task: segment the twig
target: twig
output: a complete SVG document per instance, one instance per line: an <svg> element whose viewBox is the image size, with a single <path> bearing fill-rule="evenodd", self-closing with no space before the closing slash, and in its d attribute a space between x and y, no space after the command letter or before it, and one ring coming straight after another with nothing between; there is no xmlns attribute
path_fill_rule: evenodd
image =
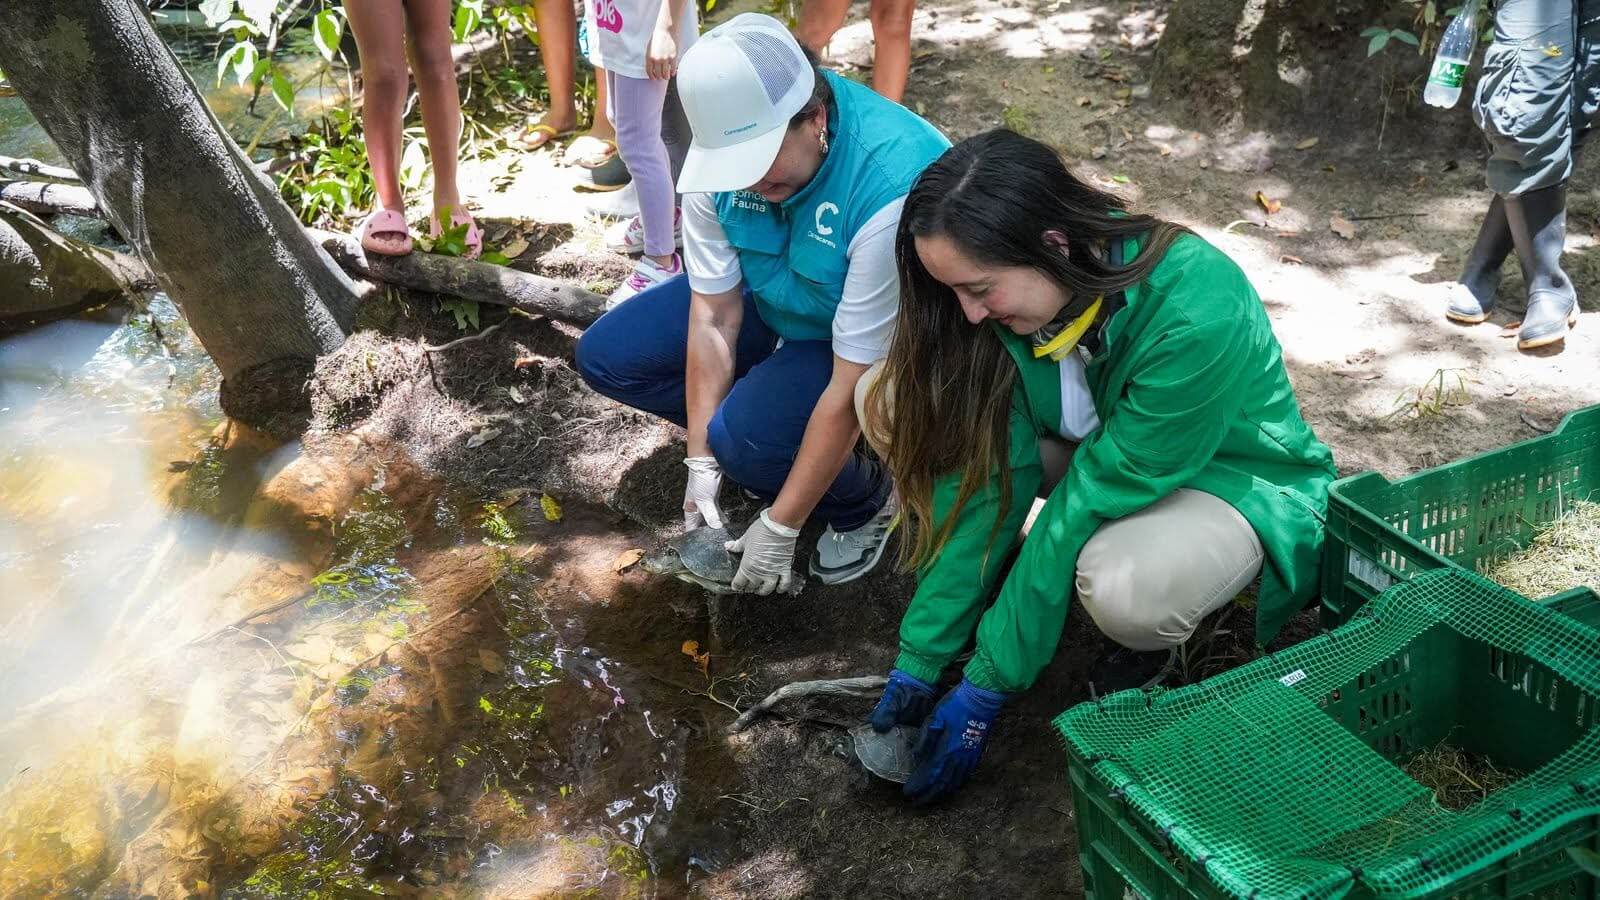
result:
<svg viewBox="0 0 1600 900"><path fill-rule="evenodd" d="M49 165L34 159L0 156L0 171L9 172L29 176L28 180L57 182L69 184L82 184L81 178L71 169Z"/></svg>
<svg viewBox="0 0 1600 900"><path fill-rule="evenodd" d="M1428 213L1418 212L1407 212L1403 213L1377 214L1358 216L1350 216L1346 217L1348 221L1354 222L1361 221L1370 221L1399 218L1412 217L1425 217Z"/></svg>
<svg viewBox="0 0 1600 900"><path fill-rule="evenodd" d="M741 714L726 730L730 733L738 733L750 726L756 718L784 700L819 694L825 695L859 697L870 697L883 689L887 682L884 676L862 676L851 678L815 680L789 683L771 692L762 700Z"/></svg>
<svg viewBox="0 0 1600 900"><path fill-rule="evenodd" d="M433 345L423 344L422 349L426 352L439 352L451 349L462 345L480 340L492 334L504 325L507 319L485 328L474 334L452 340L442 345Z"/></svg>
<svg viewBox="0 0 1600 900"><path fill-rule="evenodd" d="M238 619L211 632L187 642L185 646L190 647L207 642L230 630L242 632L242 627L252 620L281 610L311 598L315 595L316 591L312 590L290 598L253 611Z"/></svg>
<svg viewBox="0 0 1600 900"><path fill-rule="evenodd" d="M723 700L708 691L701 691L684 684L647 671L644 671L646 676L691 695L706 698L737 713L741 711L733 704Z"/></svg>

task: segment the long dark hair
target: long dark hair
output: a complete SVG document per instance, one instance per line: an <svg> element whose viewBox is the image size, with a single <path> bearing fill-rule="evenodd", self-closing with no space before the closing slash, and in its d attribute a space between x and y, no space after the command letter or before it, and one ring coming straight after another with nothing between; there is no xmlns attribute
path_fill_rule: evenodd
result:
<svg viewBox="0 0 1600 900"><path fill-rule="evenodd" d="M944 235L973 260L990 265L1034 268L1068 292L1068 314L1079 314L1099 296L1121 291L1145 279L1185 228L1147 215L1130 213L1121 199L1074 178L1061 157L1047 145L1001 128L974 136L952 147L922 173L906 198L895 243L902 292L897 325L883 373L867 395L867 416L886 445L886 462L895 480L913 539L902 544L902 561L917 568L929 563L947 541L961 507L998 471L1000 511L990 543L1010 508L1009 417L1017 370L992 327L968 323L952 290L934 278L921 263L914 238ZM959 470L963 474L954 507L942 522L932 521L932 488L936 478ZM1138 235L1146 236L1139 256L1121 266L1111 266L1105 251L1110 242ZM1065 249L1044 236L1055 231L1065 238Z"/></svg>

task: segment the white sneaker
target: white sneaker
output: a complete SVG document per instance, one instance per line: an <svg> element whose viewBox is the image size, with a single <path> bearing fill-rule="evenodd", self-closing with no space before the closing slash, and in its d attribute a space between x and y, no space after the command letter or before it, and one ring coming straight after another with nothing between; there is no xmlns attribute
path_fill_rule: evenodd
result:
<svg viewBox="0 0 1600 900"><path fill-rule="evenodd" d="M611 251L628 254L636 254L643 253L645 248L645 234L641 216L636 215L631 218L614 224L604 232L606 245ZM681 210L674 208L674 241L676 247L681 248L683 244Z"/></svg>
<svg viewBox="0 0 1600 900"><path fill-rule="evenodd" d="M615 218L625 218L639 214L638 194L631 181L628 185L616 191L594 195L594 199L585 201L585 210L592 215Z"/></svg>
<svg viewBox="0 0 1600 900"><path fill-rule="evenodd" d="M644 290L683 274L684 268L681 256L674 254L672 268L665 269L656 264L650 257L643 257L636 264L633 272L627 280L611 294L606 303L606 309L610 310Z"/></svg>
<svg viewBox="0 0 1600 900"><path fill-rule="evenodd" d="M886 503L866 524L847 532L836 532L829 525L819 540L809 563L809 572L825 584L838 584L854 580L870 572L881 559L889 536L898 523L898 501L892 492Z"/></svg>

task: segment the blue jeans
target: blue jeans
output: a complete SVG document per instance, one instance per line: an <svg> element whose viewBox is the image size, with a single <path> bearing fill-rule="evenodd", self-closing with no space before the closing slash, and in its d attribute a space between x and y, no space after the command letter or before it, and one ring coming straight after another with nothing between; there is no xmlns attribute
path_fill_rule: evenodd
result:
<svg viewBox="0 0 1600 900"><path fill-rule="evenodd" d="M761 319L748 291L735 350L734 384L708 424L709 446L727 477L771 502L788 477L814 406L832 377L833 355L829 341L796 341L777 346L778 337ZM686 362L690 288L684 275L640 292L588 327L575 349L578 372L597 393L685 427L686 423ZM887 500L890 480L881 464L857 450L850 457L813 512L838 532L864 526Z"/></svg>

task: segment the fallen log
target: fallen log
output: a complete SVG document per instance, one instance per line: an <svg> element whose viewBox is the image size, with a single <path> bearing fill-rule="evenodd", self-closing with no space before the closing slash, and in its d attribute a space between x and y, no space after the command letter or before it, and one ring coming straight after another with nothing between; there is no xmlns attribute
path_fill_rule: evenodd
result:
<svg viewBox="0 0 1600 900"><path fill-rule="evenodd" d="M75 185L29 181L21 182L0 183L0 201L9 203L38 215L66 214L87 217L103 218L91 192L81 185Z"/></svg>
<svg viewBox="0 0 1600 900"><path fill-rule="evenodd" d="M0 283L8 287L0 296L0 330L63 317L155 287L146 267L137 258L74 241L51 230L45 223L24 210L0 202Z"/></svg>
<svg viewBox="0 0 1600 900"><path fill-rule="evenodd" d="M353 236L312 229L313 234L337 263L352 274L399 286L512 308L581 326L588 326L604 312L604 298L594 292L556 280L492 264L420 252L401 257L389 257L367 254Z"/></svg>
<svg viewBox="0 0 1600 900"><path fill-rule="evenodd" d="M586 328L604 312L604 297L581 287L498 265L420 252L397 258L366 254L354 236L314 229L307 230L338 265L353 275L406 288L507 307ZM0 184L0 199L37 214L67 214L101 217L88 190L77 186L36 183ZM149 280L148 270L139 261L123 256L138 265L138 270Z"/></svg>
<svg viewBox="0 0 1600 900"><path fill-rule="evenodd" d="M73 170L67 168L49 165L33 159L23 158L16 158L0 155L0 170L26 176L31 180L51 181L72 184L81 184L81 180Z"/></svg>

